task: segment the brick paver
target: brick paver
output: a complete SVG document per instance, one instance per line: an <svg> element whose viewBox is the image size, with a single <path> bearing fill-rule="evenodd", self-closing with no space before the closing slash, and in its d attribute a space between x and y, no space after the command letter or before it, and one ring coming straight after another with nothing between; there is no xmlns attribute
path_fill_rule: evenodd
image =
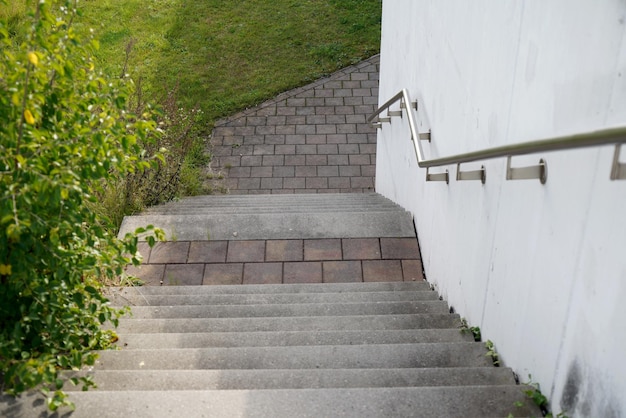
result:
<svg viewBox="0 0 626 418"><path fill-rule="evenodd" d="M366 123L366 118L374 112L378 99L378 84L379 56L377 55L308 85L287 92L258 106L239 113L216 124L211 141L213 159L210 167L213 177L226 176L221 182L222 191L230 194L356 192L372 191L374 187L376 140L376 130ZM308 169L300 169L305 164Z"/></svg>
<svg viewBox="0 0 626 418"><path fill-rule="evenodd" d="M195 284L213 285L236 284L350 282L373 281L418 281L424 279L418 244L416 238L346 238L342 239L312 239L217 241L179 242L160 243L151 250L143 245L141 251L148 261L139 267L128 266L126 273L139 278L149 285L172 285ZM182 259L184 254L188 261L169 262L168 259Z"/></svg>

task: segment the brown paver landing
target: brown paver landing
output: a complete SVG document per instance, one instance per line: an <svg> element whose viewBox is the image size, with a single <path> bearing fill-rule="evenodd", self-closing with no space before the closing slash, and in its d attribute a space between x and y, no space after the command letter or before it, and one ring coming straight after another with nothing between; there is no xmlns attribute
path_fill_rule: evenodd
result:
<svg viewBox="0 0 626 418"><path fill-rule="evenodd" d="M129 266L127 272L140 278L148 285L197 285L238 284L364 282L385 281L420 281L424 279L417 240L413 238L366 238L358 239L253 240L231 241L190 241L158 243L152 250L146 243L140 243L139 248L145 263L139 267Z"/></svg>
<svg viewBox="0 0 626 418"><path fill-rule="evenodd" d="M210 169L225 176L225 184L230 194L309 193L327 193L372 191L374 187L376 148L376 130L366 123L366 118L375 111L378 96L379 56L376 55L360 63L343 69L328 77L282 94L256 107L244 111L217 123L211 138L213 159Z"/></svg>

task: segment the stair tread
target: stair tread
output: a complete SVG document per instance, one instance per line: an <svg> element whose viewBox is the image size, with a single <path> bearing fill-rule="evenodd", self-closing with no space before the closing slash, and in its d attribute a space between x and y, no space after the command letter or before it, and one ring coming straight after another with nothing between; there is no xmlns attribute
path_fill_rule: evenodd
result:
<svg viewBox="0 0 626 418"><path fill-rule="evenodd" d="M417 281L413 282L376 282L354 283L326 283L304 284L268 284L226 285L196 286L148 286L113 288L108 289L114 293L157 295L166 294L170 295L199 294L256 294L279 293L336 293L407 291L430 291L430 285L425 281Z"/></svg>
<svg viewBox="0 0 626 418"><path fill-rule="evenodd" d="M446 302L435 300L430 301L378 302L358 303L282 304L242 305L218 305L214 306L198 305L148 306L137 306L132 308L132 315L126 319L202 318L235 318L258 317L283 317L322 316L385 315L439 313L448 313L448 306Z"/></svg>
<svg viewBox="0 0 626 418"><path fill-rule="evenodd" d="M118 305L156 306L179 305L256 304L284 304L303 303L301 304L363 302L380 301L378 302L432 300L437 297L433 291L407 291L405 292L359 292L325 293L261 294L218 294L174 295L146 295L127 293L109 295L112 303ZM203 286L197 286L200 293Z"/></svg>
<svg viewBox="0 0 626 418"><path fill-rule="evenodd" d="M259 347L200 348L186 349L147 349L112 351L101 351L94 367L98 369L132 370L165 369L332 369L357 368L407 368L430 367L483 367L491 365L491 361L486 355L486 350L483 344L471 342L449 343L354 345Z"/></svg>
<svg viewBox="0 0 626 418"><path fill-rule="evenodd" d="M513 374L509 368L486 367L463 367L443 369L439 368L393 368L371 369L292 369L224 370L97 370L90 372L72 373L67 376L93 375L99 390L218 390L241 389L296 389L319 388L402 387L486 385L515 385ZM72 391L81 390L81 387L67 384L66 389Z"/></svg>
<svg viewBox="0 0 626 418"><path fill-rule="evenodd" d="M531 403L527 402L523 386L479 386L400 388L300 389L198 391L123 391L119 392L101 391L77 392L71 394L71 399L76 405L76 411L72 414L72 418L93 417L109 418L124 416L159 418L176 415L226 417L240 416L253 417L290 417L351 416L364 418L386 416L427 416L450 417L485 416L506 416L510 413L516 416L540 416L541 412ZM17 401L7 397L0 398L0 405L6 405L3 410L14 411L14 416L24 418L50 416L39 394L34 393ZM514 406L515 402L524 402L521 407Z"/></svg>
<svg viewBox="0 0 626 418"><path fill-rule="evenodd" d="M264 213L242 214L237 213L168 215L154 214L128 216L124 218L118 236L122 237L127 233L148 225L153 225L162 229L168 239L174 239L182 241L213 240L227 240L231 239L248 240L337 238L404 237L416 237L411 215L407 212L341 212L327 211L329 212L279 213Z"/></svg>
<svg viewBox="0 0 626 418"><path fill-rule="evenodd" d="M121 320L118 328L119 332L204 332L209 331L220 332L237 330L241 332L248 331L286 331L345 330L403 329L432 328L457 328L461 325L458 315L452 314L403 314L399 315L358 315L311 317L222 318L147 319Z"/></svg>
<svg viewBox="0 0 626 418"><path fill-rule="evenodd" d="M448 329L375 330L357 331L344 330L326 331L278 331L231 332L177 333L128 333L118 332L119 340L118 345L126 349L137 349L153 347L166 348L197 348L220 347L283 346L295 345L299 346L310 345L342 345L375 344L419 343L434 342L454 342L473 341L471 335L454 328Z"/></svg>

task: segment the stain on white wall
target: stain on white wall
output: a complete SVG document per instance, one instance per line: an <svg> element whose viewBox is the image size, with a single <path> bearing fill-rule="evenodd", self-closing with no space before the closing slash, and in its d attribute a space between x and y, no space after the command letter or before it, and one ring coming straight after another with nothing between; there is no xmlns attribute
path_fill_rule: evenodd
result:
<svg viewBox="0 0 626 418"><path fill-rule="evenodd" d="M542 186L538 180L505 181L506 160L500 159L462 165L468 171L485 165L488 181L455 181L455 165L431 171L450 170L451 183L425 182L425 169L418 168L406 120L396 119L378 131L376 190L414 213L427 277L459 313L482 329L484 338L493 340L505 363L527 382L529 373L550 399L555 413L564 411L573 416L625 416L626 408L626 327L621 319L626 290L626 181L609 181L614 147L552 152L513 158L514 167L535 164L543 157L548 163L548 182ZM405 87L419 103L420 130L432 129L432 143L422 143L427 157L440 157L492 147L626 124L626 2L620 0L527 2L408 0L383 1L383 19L379 100L381 104Z"/></svg>

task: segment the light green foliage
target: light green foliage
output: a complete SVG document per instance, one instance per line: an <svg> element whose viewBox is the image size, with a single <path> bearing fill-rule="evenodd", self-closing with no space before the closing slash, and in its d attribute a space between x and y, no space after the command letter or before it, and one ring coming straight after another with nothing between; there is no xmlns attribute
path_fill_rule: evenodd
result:
<svg viewBox="0 0 626 418"><path fill-rule="evenodd" d="M61 369L77 369L95 362L93 350L106 348L116 340L114 332L100 328L105 321L116 325L122 311L111 308L99 290L101 283L118 278L127 262L137 263L137 237L130 236L121 242L107 232L107 221L91 208L108 183L150 167L156 160L143 152L143 146L150 143L159 134L149 108L140 116L127 112L127 90L122 79L112 83L97 72L91 56L96 41L83 42L73 29L72 24L77 15L74 2L68 1L28 2L30 8L20 18L20 34L12 32L6 15L0 15L0 374L2 390L14 394L38 387L47 394L49 408L54 409L69 402L62 390ZM80 379L86 388L93 384L89 379Z"/></svg>
<svg viewBox="0 0 626 418"><path fill-rule="evenodd" d="M491 340L487 340L485 343L485 347L486 347L488 351L487 350L486 356L490 357L492 359L493 363L496 367L500 366L500 360L494 344Z"/></svg>

